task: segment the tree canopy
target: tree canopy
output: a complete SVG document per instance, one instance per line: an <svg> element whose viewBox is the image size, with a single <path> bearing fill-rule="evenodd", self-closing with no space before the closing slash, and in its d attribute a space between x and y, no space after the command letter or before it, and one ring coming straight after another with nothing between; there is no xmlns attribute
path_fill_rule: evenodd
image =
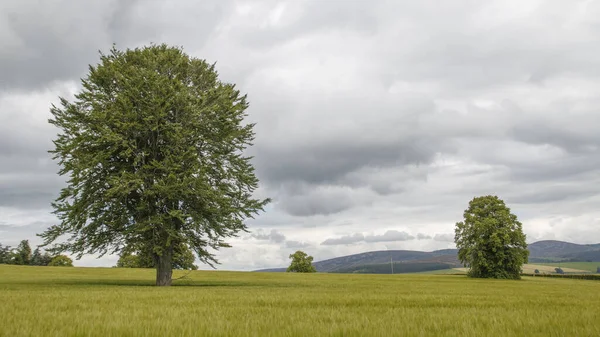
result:
<svg viewBox="0 0 600 337"><path fill-rule="evenodd" d="M288 272L309 273L316 272L316 268L312 265L313 257L308 255L302 251L296 251L294 254L290 254L289 257L292 261L290 265L287 269L287 273Z"/></svg>
<svg viewBox="0 0 600 337"><path fill-rule="evenodd" d="M522 230L522 225L502 200L495 196L488 195L474 198L469 202L469 206L464 212L464 221L456 222L455 235L455 242L458 249L459 260L466 266L470 267L468 274L470 277L483 278L520 279L522 267L528 261L529 251L527 250L526 237Z"/></svg>
<svg viewBox="0 0 600 337"><path fill-rule="evenodd" d="M59 174L68 176L67 185L52 205L60 222L40 234L46 245L54 244L49 250L56 253L71 252L79 259L85 254L121 254L126 247L143 245L150 252L157 270L156 285L170 285L172 281L173 258L177 248L183 243L191 248L200 262L213 266L218 263L213 252L230 245L223 240L247 229L245 220L257 214L271 200L254 198L253 193L259 184L249 157L243 154L254 138L253 123L244 123L249 102L234 85L220 81L214 64L187 55L180 49L162 44L121 51L113 47L108 54L100 53L100 63L89 67L89 73L82 80L82 90L70 101L61 97L59 106L52 105L50 123L59 129L52 153L60 166ZM69 236L65 242L55 242L63 235Z"/></svg>

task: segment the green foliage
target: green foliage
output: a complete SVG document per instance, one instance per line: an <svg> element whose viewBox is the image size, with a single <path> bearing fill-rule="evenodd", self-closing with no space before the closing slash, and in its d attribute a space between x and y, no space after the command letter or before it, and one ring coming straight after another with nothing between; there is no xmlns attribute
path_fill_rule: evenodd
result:
<svg viewBox="0 0 600 337"><path fill-rule="evenodd" d="M69 267L73 267L73 263L72 259L64 255L58 255L54 257L53 257L49 263L48 266L54 266Z"/></svg>
<svg viewBox="0 0 600 337"><path fill-rule="evenodd" d="M10 246L3 246L1 243L0 245L0 264L11 264L12 262L12 256L13 258L12 250Z"/></svg>
<svg viewBox="0 0 600 337"><path fill-rule="evenodd" d="M535 269L534 273L537 274L541 273L540 272L539 269Z"/></svg>
<svg viewBox="0 0 600 337"><path fill-rule="evenodd" d="M39 249L40 248L36 248L33 253L30 264L32 265L39 266L46 266L51 262L52 258L46 251L42 255Z"/></svg>
<svg viewBox="0 0 600 337"><path fill-rule="evenodd" d="M156 263L149 249L140 249L136 250L130 249L126 249L117 262L116 267L125 268L156 268ZM194 264L195 260L195 257L191 249L186 244L181 244L174 249L173 262L173 269L197 270L199 268Z"/></svg>
<svg viewBox="0 0 600 337"><path fill-rule="evenodd" d="M157 285L170 285L175 248L184 243L193 250L201 262L211 265L218 262L211 251L231 246L223 240L248 229L244 221L261 211L270 200L253 199L253 193L259 184L249 159L243 152L254 140L253 123L244 123L248 101L234 85L220 81L214 66L203 60L190 57L179 48L169 47L164 44L120 51L113 47L108 55L102 54L98 65L90 66L88 75L82 80L82 89L72 103L61 97L60 107L52 106L53 118L48 121L60 130L51 152L61 167L59 174L68 176L67 185L53 204L54 211L60 222L41 234L45 246L55 242L62 235L71 235L66 242L57 243L49 250L54 253L71 252L78 258L85 254L122 253L127 247L143 245L149 249L157 267Z"/></svg>
<svg viewBox="0 0 600 337"><path fill-rule="evenodd" d="M522 225L502 200L495 196L489 196L476 197L469 202L469 206L464 212L464 221L456 223L455 234L455 242L458 249L458 257L463 265L470 267L468 274L470 277L483 278L520 279L522 266L528 262L529 251L527 250L526 237L522 230Z"/></svg>
<svg viewBox="0 0 600 337"><path fill-rule="evenodd" d="M30 246L28 240L22 240L19 244L15 251L13 255L13 259L12 264L21 265L30 265L32 251Z"/></svg>
<svg viewBox="0 0 600 337"><path fill-rule="evenodd" d="M555 269L556 273L559 274L564 274L564 272L562 268L558 267L556 268Z"/></svg>
<svg viewBox="0 0 600 337"><path fill-rule="evenodd" d="M121 255L117 262L116 267L121 268L153 268L151 267L143 267L141 266L141 262L139 256L131 254L126 254L128 255Z"/></svg>
<svg viewBox="0 0 600 337"><path fill-rule="evenodd" d="M294 254L290 254L289 257L292 261L290 265L287 269L287 272L310 273L316 272L316 268L312 264L313 258L312 256L308 256L305 252L301 251L296 251Z"/></svg>

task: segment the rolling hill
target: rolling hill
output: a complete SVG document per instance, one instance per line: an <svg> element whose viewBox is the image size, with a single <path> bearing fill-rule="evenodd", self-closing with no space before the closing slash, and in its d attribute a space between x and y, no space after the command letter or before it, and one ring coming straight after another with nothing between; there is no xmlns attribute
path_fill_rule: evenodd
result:
<svg viewBox="0 0 600 337"><path fill-rule="evenodd" d="M391 273L391 260L394 264L394 273L408 273L462 267L457 257L457 249L445 249L430 252L403 250L373 251L334 258L313 263L318 272L345 273ZM600 244L585 245L553 240L537 241L527 246L530 252L529 263L572 262L600 262ZM284 272L287 268L271 268L256 270L260 272Z"/></svg>

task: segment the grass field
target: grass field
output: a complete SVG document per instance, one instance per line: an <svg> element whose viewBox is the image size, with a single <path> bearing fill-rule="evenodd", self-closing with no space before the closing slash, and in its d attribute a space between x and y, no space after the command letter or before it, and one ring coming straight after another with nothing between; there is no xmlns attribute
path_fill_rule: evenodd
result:
<svg viewBox="0 0 600 337"><path fill-rule="evenodd" d="M539 265L551 266L555 268L560 266L564 271L566 267L567 268L582 270L589 272L596 273L598 267L600 267L600 262L563 262L559 263L539 263Z"/></svg>
<svg viewBox="0 0 600 337"><path fill-rule="evenodd" d="M0 265L0 336L545 336L600 336L600 282L594 281L541 278L525 278L520 281L476 280L454 275L374 275L219 272L195 271L186 279L175 281L173 287L159 288L152 286L154 270L95 268L25 267ZM176 272L176 278L184 273Z"/></svg>

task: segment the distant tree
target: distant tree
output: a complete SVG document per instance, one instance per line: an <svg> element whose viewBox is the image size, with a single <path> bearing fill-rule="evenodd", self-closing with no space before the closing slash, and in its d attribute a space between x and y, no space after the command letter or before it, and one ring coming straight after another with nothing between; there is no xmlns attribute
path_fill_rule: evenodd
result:
<svg viewBox="0 0 600 337"><path fill-rule="evenodd" d="M522 225L502 200L495 196L489 196L476 197L469 202L469 206L464 212L464 221L456 223L455 234L455 242L458 249L458 257L465 267L469 267L468 276L478 278L519 279L523 265L528 262L529 251L527 250L526 237L522 230Z"/></svg>
<svg viewBox="0 0 600 337"><path fill-rule="evenodd" d="M538 269L535 269L534 273L537 274L541 273L540 272Z"/></svg>
<svg viewBox="0 0 600 337"><path fill-rule="evenodd" d="M316 268L312 264L313 258L312 256L308 256L305 252L301 251L297 251L293 254L290 254L289 257L292 261L290 265L287 269L287 273L288 272L309 273L316 272Z"/></svg>
<svg viewBox="0 0 600 337"><path fill-rule="evenodd" d="M72 259L64 255L56 255L58 256L53 257L48 266L58 266L69 267L73 267L73 263Z"/></svg>
<svg viewBox="0 0 600 337"><path fill-rule="evenodd" d="M142 267L140 261L140 260L138 255L130 254L126 254L128 255L121 255L118 260L116 266L116 267L121 268L153 268L151 267L146 267L148 266Z"/></svg>
<svg viewBox="0 0 600 337"><path fill-rule="evenodd" d="M32 251L30 246L28 240L22 240L17 247L13 257L14 264L21 265L29 265L31 260Z"/></svg>
<svg viewBox="0 0 600 337"><path fill-rule="evenodd" d="M117 262L117 267L122 268L156 268L156 267L151 251L147 248L131 249L131 248L124 251ZM199 268L194 264L195 260L195 257L191 249L186 244L181 244L174 249L173 262L173 269L197 270Z"/></svg>
<svg viewBox="0 0 600 337"><path fill-rule="evenodd" d="M41 261L41 254L39 248L36 248L33 252L33 253L31 257L30 265L38 266Z"/></svg>
<svg viewBox="0 0 600 337"><path fill-rule="evenodd" d="M11 260L13 255L12 254L12 250L10 246L3 246L1 243L0 246L0 264L11 264L12 262Z"/></svg>
<svg viewBox="0 0 600 337"><path fill-rule="evenodd" d="M556 268L555 269L556 273L559 274L564 274L564 270L563 272L562 268L558 267Z"/></svg>
<svg viewBox="0 0 600 337"><path fill-rule="evenodd" d="M61 167L59 175L68 175L67 184L53 205L60 222L41 234L47 246L65 235L70 235L67 241L50 248L51 253L73 252L78 259L85 254L121 254L124 248L132 244L143 244L148 247L157 270L156 286L171 286L175 247L183 243L191 247L201 262L211 265L218 262L211 251L231 246L223 240L247 229L245 220L259 213L270 200L254 199L258 182L250 157L243 154L254 139L254 124L244 122L249 104L246 97L234 85L219 80L214 64L186 55L181 49L161 44L121 51L113 47L108 55L102 54L98 65L89 67L89 73L82 81L82 89L72 102L60 97L60 107L52 106L50 123L60 129L52 152Z"/></svg>
<svg viewBox="0 0 600 337"><path fill-rule="evenodd" d="M52 257L48 252L44 252L42 255L39 248L36 248L33 253L32 256L31 260L30 265L39 266L48 266L52 259Z"/></svg>

